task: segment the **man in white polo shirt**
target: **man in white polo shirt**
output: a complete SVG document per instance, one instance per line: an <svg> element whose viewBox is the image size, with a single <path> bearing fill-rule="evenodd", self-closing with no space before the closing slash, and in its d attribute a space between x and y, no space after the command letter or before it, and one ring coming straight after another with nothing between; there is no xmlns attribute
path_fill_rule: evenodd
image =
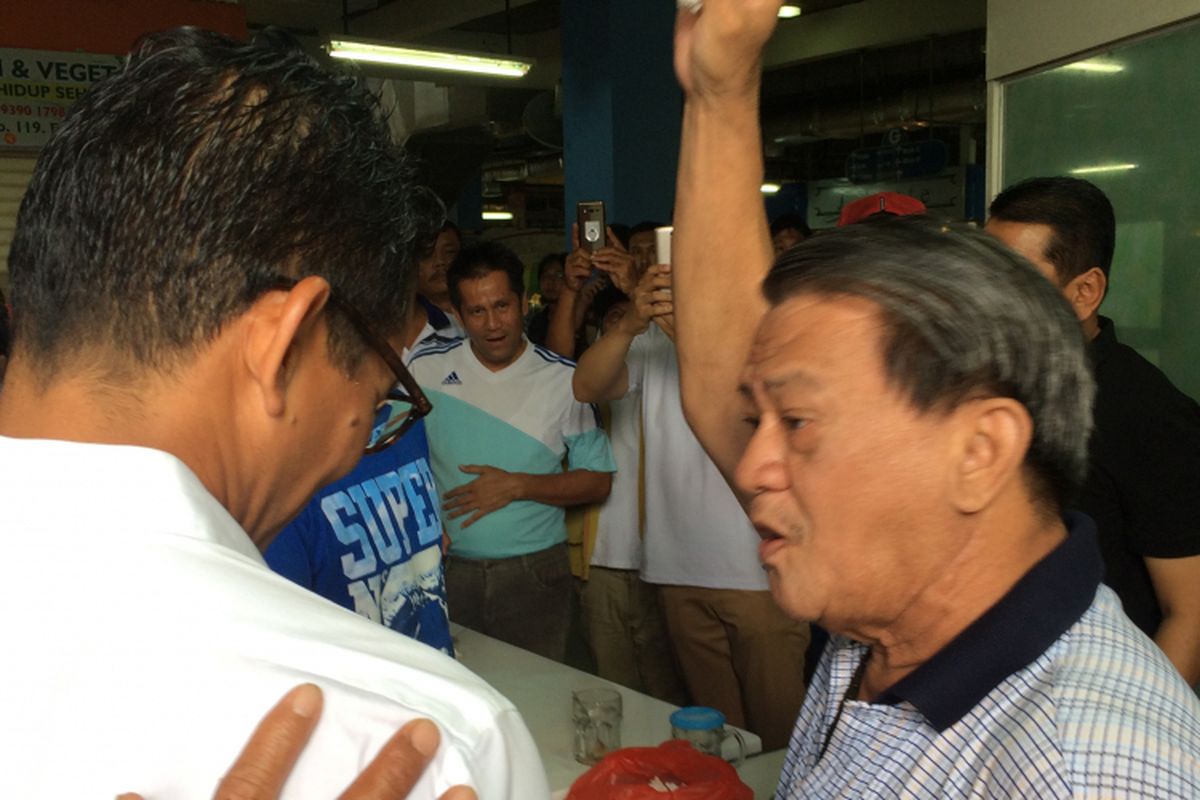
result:
<svg viewBox="0 0 1200 800"><path fill-rule="evenodd" d="M409 362L414 376L431 397L436 408L426 421L434 475L445 504L444 518L451 543L447 568L447 596L452 619L473 629L556 660L565 659L572 583L566 546L565 507L602 501L609 493L614 465L610 447L593 407L575 400L571 391L573 363L528 341L523 334L523 268L516 255L499 243L481 242L462 250L447 275L452 304L469 338L419 349Z"/></svg>
<svg viewBox="0 0 1200 800"><path fill-rule="evenodd" d="M545 777L531 738L513 705L449 657L322 599L270 571L259 553L317 489L349 471L367 449L385 448L404 428L376 429L376 411L391 408L402 421L428 408L386 338L400 331L411 291L413 238L428 224L414 209L412 175L373 98L354 80L329 74L294 45L267 34L248 44L190 28L147 37L124 65L82 97L42 151L19 215L10 258L15 327L13 357L0 400L0 541L14 559L0 587L0 640L5 644L0 797L95 797L135 791L147 797L208 798L265 709L295 684L314 683L324 691L324 714L283 792L285 799L338 796L398 728L417 717L432 717L442 730L442 747L411 797L430 799L464 782L489 797L547 797Z"/></svg>

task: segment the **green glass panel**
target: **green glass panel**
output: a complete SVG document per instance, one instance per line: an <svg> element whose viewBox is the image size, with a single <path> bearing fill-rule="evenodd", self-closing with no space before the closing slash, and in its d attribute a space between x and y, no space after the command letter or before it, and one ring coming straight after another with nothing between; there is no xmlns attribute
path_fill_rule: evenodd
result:
<svg viewBox="0 0 1200 800"><path fill-rule="evenodd" d="M1003 186L1034 175L1076 174L1097 184L1112 200L1118 221L1116 249L1108 294L1100 312L1116 320L1119 337L1161 367L1176 385L1193 397L1200 397L1200 157L1196 143L1200 126L1200 25L1190 23L1092 55L1070 64L1006 82L1003 86Z"/></svg>

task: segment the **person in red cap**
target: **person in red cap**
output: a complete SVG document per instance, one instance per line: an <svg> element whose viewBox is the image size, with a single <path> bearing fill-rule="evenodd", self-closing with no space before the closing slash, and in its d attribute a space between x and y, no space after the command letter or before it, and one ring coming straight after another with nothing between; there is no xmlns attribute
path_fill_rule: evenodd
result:
<svg viewBox="0 0 1200 800"><path fill-rule="evenodd" d="M873 216L880 214L899 216L926 214L927 210L926 204L916 198L901 193L885 191L871 194L844 205L841 210L838 223L839 227L856 223Z"/></svg>

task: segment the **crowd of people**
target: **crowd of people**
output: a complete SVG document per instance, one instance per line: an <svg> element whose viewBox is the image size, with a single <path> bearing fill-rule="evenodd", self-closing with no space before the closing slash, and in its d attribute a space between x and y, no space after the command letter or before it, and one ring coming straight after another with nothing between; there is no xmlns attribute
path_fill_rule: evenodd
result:
<svg viewBox="0 0 1200 800"><path fill-rule="evenodd" d="M709 705L787 754L776 797L1200 797L1200 492L1200 407L1130 347L1099 311L1110 284L1117 221L1107 196L1081 178L1034 177L998 194L983 230L931 217L919 200L887 192L847 204L837 229L813 232L799 215L767 221L760 196L759 55L774 26L778 1L712 0L679 14L675 68L686 96L671 259L657 257L654 220L609 228L604 246L547 254L535 268L540 305L528 310L524 263L502 243L467 238L416 181L373 96L270 31L246 44L190 28L146 37L122 69L85 94L39 156L10 253L12 316L0 315L0 509L5 537L29 546L0 589L9 670L0 690L6 714L4 796L208 796L213 790L241 797L333 796L349 785L366 796L542 798L549 794L535 744L514 706L455 660L451 621L562 662L577 621L601 676L676 704ZM570 526L580 528L584 558L571 573Z"/></svg>

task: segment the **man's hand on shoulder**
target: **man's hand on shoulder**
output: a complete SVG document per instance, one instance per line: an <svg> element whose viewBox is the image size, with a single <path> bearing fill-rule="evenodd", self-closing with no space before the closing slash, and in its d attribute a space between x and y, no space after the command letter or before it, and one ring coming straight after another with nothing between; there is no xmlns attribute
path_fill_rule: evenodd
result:
<svg viewBox="0 0 1200 800"><path fill-rule="evenodd" d="M245 747L218 786L214 798L218 800L276 800L317 724L322 710L323 700L320 689L312 684L303 684L290 691L267 714L255 729ZM342 800L402 800L407 797L438 748L440 739L436 726L427 720L414 720L403 727L387 742L369 765L341 796ZM474 790L459 785L447 791L439 800L477 800ZM139 794L127 793L119 796L117 800L143 800Z"/></svg>
<svg viewBox="0 0 1200 800"><path fill-rule="evenodd" d="M450 519L458 518L470 514L471 516L462 523L461 528L467 528L486 515L502 508L524 496L524 476L487 465L460 465L461 472L478 476L474 480L446 492L443 507Z"/></svg>

